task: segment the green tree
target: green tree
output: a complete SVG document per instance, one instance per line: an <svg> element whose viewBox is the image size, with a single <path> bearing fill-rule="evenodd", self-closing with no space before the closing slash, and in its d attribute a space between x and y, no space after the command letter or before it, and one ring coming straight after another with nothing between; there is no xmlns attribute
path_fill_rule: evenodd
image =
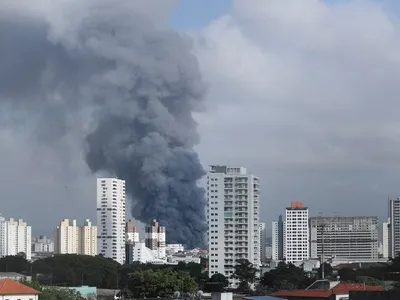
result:
<svg viewBox="0 0 400 300"><path fill-rule="evenodd" d="M66 288L45 287L47 288L42 288L41 293L39 296L39 300L88 300L80 295L80 294L73 290Z"/></svg>
<svg viewBox="0 0 400 300"><path fill-rule="evenodd" d="M324 267L324 277L326 278L330 278L328 277L332 276L333 270L332 266L328 263L325 262L323 265ZM319 279L320 278L322 278L322 265L321 265L318 270Z"/></svg>
<svg viewBox="0 0 400 300"><path fill-rule="evenodd" d="M232 276L232 278L236 279L240 282L239 283L237 290L240 292L244 293L248 293L251 291L250 286L251 284L255 283L258 270L246 259L240 259L239 258L238 263L235 267L235 270Z"/></svg>
<svg viewBox="0 0 400 300"><path fill-rule="evenodd" d="M206 284L205 289L206 292L220 292L224 291L225 288L229 286L229 281L223 274L217 273L215 274L213 274Z"/></svg>
<svg viewBox="0 0 400 300"><path fill-rule="evenodd" d="M292 264L287 264L284 262L280 262L276 268L268 272L264 273L260 280L260 285L267 289L271 291L284 290L304 289L314 282L315 278L310 277L303 269L296 266Z"/></svg>
<svg viewBox="0 0 400 300"><path fill-rule="evenodd" d="M175 271L170 268L154 269L140 269L140 268L129 275L129 282L128 286L135 298L146 297L146 298L157 297L163 297L171 295L176 291L187 292L191 293L195 291L196 285L194 278L190 277L189 273L184 271Z"/></svg>
<svg viewBox="0 0 400 300"><path fill-rule="evenodd" d="M20 255L15 255L17 256L6 256L1 258L0 261L0 271L3 272L15 272L25 274L29 271L30 267L30 263L26 260L24 256Z"/></svg>
<svg viewBox="0 0 400 300"><path fill-rule="evenodd" d="M21 281L21 283L30 287L40 292L39 296L39 300L91 300L96 298L92 296L90 296L86 298L82 297L79 293L73 290L67 288L51 287L42 287L38 281Z"/></svg>

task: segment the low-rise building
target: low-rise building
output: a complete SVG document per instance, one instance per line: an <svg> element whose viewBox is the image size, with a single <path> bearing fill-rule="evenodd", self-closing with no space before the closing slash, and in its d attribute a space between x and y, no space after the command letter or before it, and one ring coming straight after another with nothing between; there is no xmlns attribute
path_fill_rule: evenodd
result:
<svg viewBox="0 0 400 300"><path fill-rule="evenodd" d="M40 292L19 282L13 280L8 278L4 279L0 279L0 300L38 300L38 296Z"/></svg>
<svg viewBox="0 0 400 300"><path fill-rule="evenodd" d="M188 263L195 263L200 264L201 262L201 261L200 257L191 255L186 255L182 253L183 254L178 254L172 255L167 257L167 261L173 263L177 263L181 262Z"/></svg>
<svg viewBox="0 0 400 300"><path fill-rule="evenodd" d="M369 286L362 283L353 283L334 281L322 280L318 280L315 282L305 290L283 290L273 293L272 296L274 296L290 300L301 300L306 299L313 300L311 299L320 300L326 299L329 300L348 300L350 291L383 291L382 286Z"/></svg>
<svg viewBox="0 0 400 300"><path fill-rule="evenodd" d="M183 252L184 250L184 246L181 244L167 244L166 247L166 253L167 255L171 255L179 252Z"/></svg>

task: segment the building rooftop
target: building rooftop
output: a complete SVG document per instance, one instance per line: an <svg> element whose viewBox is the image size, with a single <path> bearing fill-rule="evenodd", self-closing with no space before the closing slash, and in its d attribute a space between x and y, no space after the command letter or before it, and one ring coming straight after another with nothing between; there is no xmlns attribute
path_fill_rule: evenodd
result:
<svg viewBox="0 0 400 300"><path fill-rule="evenodd" d="M348 283L342 282L330 289L315 289L297 290L287 291L289 290L284 290L273 293L273 296L284 297L298 297L319 298L328 298L333 295L342 295L349 294L350 291L381 291L383 290L382 286L369 286L362 283Z"/></svg>
<svg viewBox="0 0 400 300"><path fill-rule="evenodd" d="M0 295L29 295L40 294L40 292L32 288L8 278L0 280Z"/></svg>

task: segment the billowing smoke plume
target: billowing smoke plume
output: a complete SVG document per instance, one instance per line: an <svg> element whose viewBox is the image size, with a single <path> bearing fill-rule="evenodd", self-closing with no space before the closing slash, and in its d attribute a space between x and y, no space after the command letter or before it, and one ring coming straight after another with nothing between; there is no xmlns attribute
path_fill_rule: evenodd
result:
<svg viewBox="0 0 400 300"><path fill-rule="evenodd" d="M193 147L199 140L192 114L201 107L204 90L196 60L190 53L190 40L173 31L156 29L143 15L135 14L130 3L135 1L97 0L80 0L73 6L65 6L49 18L38 18L38 14L0 14L0 97L5 107L12 107L14 114L22 114L35 121L38 136L47 141L56 139L66 133L78 120L87 119L92 127L86 133L84 153L88 165L93 172L106 173L126 180L128 194L133 201L132 216L146 224L155 218L166 228L168 241L195 246L202 245L205 229L205 206L204 191L197 187L197 181L205 174Z"/></svg>

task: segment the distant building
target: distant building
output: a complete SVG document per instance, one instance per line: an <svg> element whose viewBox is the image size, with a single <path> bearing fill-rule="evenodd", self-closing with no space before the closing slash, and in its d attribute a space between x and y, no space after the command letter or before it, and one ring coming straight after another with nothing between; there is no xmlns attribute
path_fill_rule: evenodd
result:
<svg viewBox="0 0 400 300"><path fill-rule="evenodd" d="M259 229L260 239L259 243L260 249L260 262L265 262L266 260L266 225L264 222L260 222L259 225Z"/></svg>
<svg viewBox="0 0 400 300"><path fill-rule="evenodd" d="M322 249L324 249L324 259L333 258L343 258L356 260L371 259L378 259L378 217L361 217L355 216L353 217L314 217L310 218L311 246L311 258L321 258L322 254Z"/></svg>
<svg viewBox="0 0 400 300"><path fill-rule="evenodd" d="M135 220L130 219L127 223L126 221L126 242L129 243L138 243L139 241L139 230L136 226L136 224Z"/></svg>
<svg viewBox="0 0 400 300"><path fill-rule="evenodd" d="M184 250L184 246L181 244L166 244L166 253L167 255L171 255L176 253L179 252L183 252Z"/></svg>
<svg viewBox="0 0 400 300"><path fill-rule="evenodd" d="M260 197L260 181L258 177L248 173L245 167L231 167L218 165L214 165L209 168L207 179L207 195L208 199L207 212L208 231L209 263L209 276L219 273L229 278L232 287L236 287L238 281L232 278L238 259L246 259L258 268L260 265L260 246L259 219Z"/></svg>
<svg viewBox="0 0 400 300"><path fill-rule="evenodd" d="M164 226L160 226L156 219L153 219L151 225L145 227L145 246L153 251L154 254L156 258L161 259L165 258L166 254L166 230Z"/></svg>
<svg viewBox="0 0 400 300"><path fill-rule="evenodd" d="M79 227L79 246L78 253L84 255L89 255L93 256L97 255L98 251L97 250L97 226L92 225L91 221L87 218L84 223L84 225Z"/></svg>
<svg viewBox="0 0 400 300"><path fill-rule="evenodd" d="M400 198L395 198L397 199L390 199L389 202L389 220L388 224L389 228L389 251L388 255L391 259L392 258L396 257L400 252Z"/></svg>
<svg viewBox="0 0 400 300"><path fill-rule="evenodd" d="M21 219L17 220L11 218L7 221L4 217L0 217L0 257L11 255L17 255L23 252L27 260L31 260L31 239L32 241L31 233L32 229L28 224Z"/></svg>
<svg viewBox="0 0 400 300"><path fill-rule="evenodd" d="M52 252L54 252L54 243L52 239L48 238L45 236L41 236L37 238L34 237L32 240L32 253Z"/></svg>
<svg viewBox="0 0 400 300"><path fill-rule="evenodd" d="M382 256L385 258L389 258L389 253L390 247L389 243L390 227L390 218L388 218L387 222L383 222L382 227Z"/></svg>
<svg viewBox="0 0 400 300"><path fill-rule="evenodd" d="M64 219L60 223L55 229L54 246L54 252L57 254L74 254L91 255L93 256L97 255L97 227L92 225L89 219L86 219L82 226L78 226L76 220Z"/></svg>
<svg viewBox="0 0 400 300"><path fill-rule="evenodd" d="M125 193L125 181L120 179L112 178L97 178L97 224L98 228L97 245L98 253L105 257L114 259L122 265L125 261L125 240L126 236L125 231L126 198Z"/></svg>
<svg viewBox="0 0 400 300"><path fill-rule="evenodd" d="M173 263L177 263L181 262L188 263L195 263L200 264L201 262L201 258L197 256L182 254L175 254L173 255L168 257L167 260L168 262Z"/></svg>
<svg viewBox="0 0 400 300"><path fill-rule="evenodd" d="M150 263L158 259L154 251L146 247L145 243L142 243L138 242L140 243L126 244L126 264L131 264L134 262L146 263Z"/></svg>
<svg viewBox="0 0 400 300"><path fill-rule="evenodd" d="M56 254L78 254L79 250L79 232L76 220L64 219L60 222L60 225L56 226L55 231L54 243L55 249L54 249Z"/></svg>
<svg viewBox="0 0 400 300"><path fill-rule="evenodd" d="M276 221L272 222L272 251L271 256L272 260L278 261L282 261L284 258L284 234L285 232L284 227L284 223L282 215L280 215L278 221Z"/></svg>
<svg viewBox="0 0 400 300"><path fill-rule="evenodd" d="M293 263L306 260L309 258L309 236L308 213L308 208L303 206L303 202L297 201L291 203L291 206L286 208L285 242L284 257L288 263Z"/></svg>

